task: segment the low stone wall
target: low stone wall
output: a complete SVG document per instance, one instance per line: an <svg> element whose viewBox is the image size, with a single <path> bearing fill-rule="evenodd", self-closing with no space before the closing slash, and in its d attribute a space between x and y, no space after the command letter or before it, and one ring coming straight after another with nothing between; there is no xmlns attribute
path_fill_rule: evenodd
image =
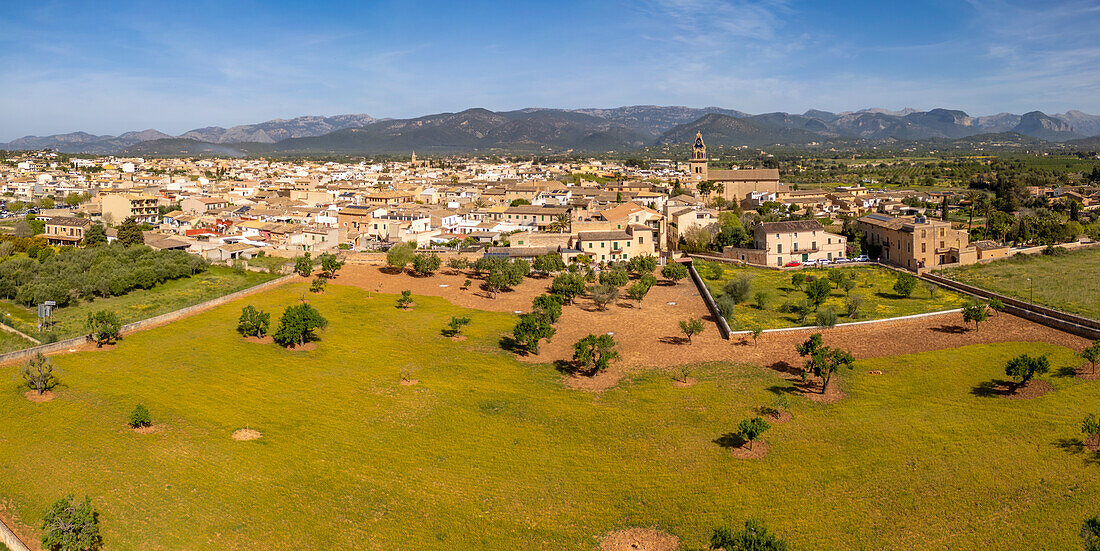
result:
<svg viewBox="0 0 1100 551"><path fill-rule="evenodd" d="M291 274L245 289L198 304L142 320L123 325L119 332L123 335L171 322L194 314L283 284L298 276ZM64 340L33 347L0 355L0 366L29 359L39 352L45 355L66 351L89 342L87 335Z"/></svg>
<svg viewBox="0 0 1100 551"><path fill-rule="evenodd" d="M995 298L999 299L1005 306L1005 312L1044 325L1086 338L1093 339L1100 339L1100 321L1060 311L996 293L930 273L923 273L920 277L924 279L953 290L976 297L988 299Z"/></svg>
<svg viewBox="0 0 1100 551"><path fill-rule="evenodd" d="M686 263L690 275L710 313L717 321L718 328L723 339L729 340L731 331L727 321L720 313L712 296L702 279L695 268L693 262Z"/></svg>
<svg viewBox="0 0 1100 551"><path fill-rule="evenodd" d="M3 521L0 521L0 541L8 547L12 551L29 551L28 547L17 537Z"/></svg>

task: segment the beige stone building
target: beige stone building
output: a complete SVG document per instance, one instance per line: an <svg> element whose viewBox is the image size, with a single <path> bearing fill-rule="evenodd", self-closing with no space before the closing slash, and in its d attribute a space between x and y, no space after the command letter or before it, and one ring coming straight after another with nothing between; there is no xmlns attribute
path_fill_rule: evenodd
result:
<svg viewBox="0 0 1100 551"><path fill-rule="evenodd" d="M827 260L832 261L846 256L847 239L843 236L825 231L824 227L815 220L798 220L794 221L769 222L760 224L753 230L753 248L726 247L723 252L724 256L750 264L782 267L788 263Z"/></svg>
<svg viewBox="0 0 1100 551"><path fill-rule="evenodd" d="M130 217L134 217L139 222L156 223L159 217L158 198L150 195L124 194L110 194L104 196L101 201L103 220L111 224L118 224Z"/></svg>
<svg viewBox="0 0 1100 551"><path fill-rule="evenodd" d="M979 259L977 249L969 241L969 233L965 230L952 228L951 223L920 216L893 217L881 214L871 214L858 219L858 227L871 247L881 248L880 261L913 270L938 267L947 264L973 264Z"/></svg>

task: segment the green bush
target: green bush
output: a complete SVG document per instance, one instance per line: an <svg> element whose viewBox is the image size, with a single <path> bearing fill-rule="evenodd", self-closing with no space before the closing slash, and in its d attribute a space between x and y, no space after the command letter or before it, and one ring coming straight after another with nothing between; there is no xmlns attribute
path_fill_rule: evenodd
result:
<svg viewBox="0 0 1100 551"><path fill-rule="evenodd" d="M152 424L150 412L143 404L137 404L129 416L129 425L133 428L149 427Z"/></svg>
<svg viewBox="0 0 1100 551"><path fill-rule="evenodd" d="M43 515L41 542L43 548L53 551L96 551L102 546L102 538L99 531L97 514L88 497L84 498L83 502L78 502L71 496L57 500Z"/></svg>

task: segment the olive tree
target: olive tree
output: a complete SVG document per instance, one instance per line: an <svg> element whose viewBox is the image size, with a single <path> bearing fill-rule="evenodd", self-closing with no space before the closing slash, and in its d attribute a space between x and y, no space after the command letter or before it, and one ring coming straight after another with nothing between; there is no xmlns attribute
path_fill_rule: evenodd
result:
<svg viewBox="0 0 1100 551"><path fill-rule="evenodd" d="M91 339L96 342L98 347L111 343L119 338L121 329L121 323L116 313L112 311L101 310L94 313L89 313L86 323L86 328Z"/></svg>
<svg viewBox="0 0 1100 551"><path fill-rule="evenodd" d="M57 384L57 380L53 373L53 365L50 359L45 356L40 352L36 352L34 356L28 360L21 373L24 383L40 395L53 388Z"/></svg>
<svg viewBox="0 0 1100 551"><path fill-rule="evenodd" d="M415 255L412 260L413 266L413 270L417 275L430 276L441 267L441 259L435 252L431 253L423 253Z"/></svg>
<svg viewBox="0 0 1100 551"><path fill-rule="evenodd" d="M975 326L975 330L977 330L980 322L985 321L988 317L989 313L986 304L979 302L975 302L963 307L963 315L964 323L968 323L973 322Z"/></svg>
<svg viewBox="0 0 1100 551"><path fill-rule="evenodd" d="M610 362L620 356L615 348L615 342L612 336L606 334L598 335L591 334L574 343L574 349L573 360L579 364L587 371L593 375L607 368Z"/></svg>
<svg viewBox="0 0 1100 551"><path fill-rule="evenodd" d="M810 373L822 379L822 387L820 393L824 395L834 373L843 368L851 369L854 364L854 359L850 353L842 349L825 346L820 333L815 333L805 342L796 346L796 350L800 356L807 358L802 373L804 380Z"/></svg>
<svg viewBox="0 0 1100 551"><path fill-rule="evenodd" d="M53 503L43 516L41 541L42 547L51 551L96 551L102 546L102 538L99 530L98 515L88 497L79 503L70 495Z"/></svg>
<svg viewBox="0 0 1100 551"><path fill-rule="evenodd" d="M258 309L251 305L243 307L238 323L237 331L243 336L248 337L262 337L266 335L269 329L270 321L270 314Z"/></svg>
<svg viewBox="0 0 1100 551"><path fill-rule="evenodd" d="M326 327L329 323L315 308L308 304L302 303L287 307L281 317L276 331L272 336L275 342L285 347L300 345L316 339L315 330Z"/></svg>
<svg viewBox="0 0 1100 551"><path fill-rule="evenodd" d="M308 277L312 274L313 268L313 261L309 252L306 252L302 257L298 257L295 261L295 272L302 277Z"/></svg>
<svg viewBox="0 0 1100 551"><path fill-rule="evenodd" d="M1080 354L1080 356L1091 364L1093 374L1096 374L1096 365L1099 360L1100 362L1100 340L1095 340L1092 345L1084 349Z"/></svg>
<svg viewBox="0 0 1100 551"><path fill-rule="evenodd" d="M627 290L627 296L628 298L637 302L640 310L643 300L650 290L650 285L643 281L639 280L630 285Z"/></svg>
<svg viewBox="0 0 1100 551"><path fill-rule="evenodd" d="M805 287L804 291L807 299L812 304L815 312L827 299L831 293L831 288L827 280L821 278L817 278L808 283Z"/></svg>
<svg viewBox="0 0 1100 551"><path fill-rule="evenodd" d="M416 244L412 242L407 242L398 244L390 248L386 253L386 261L389 266L396 269L398 272L402 272L409 263L412 262L415 255Z"/></svg>
<svg viewBox="0 0 1100 551"><path fill-rule="evenodd" d="M688 269L682 264L678 262L670 261L662 268L661 273L662 277L675 283L688 276Z"/></svg>
<svg viewBox="0 0 1100 551"><path fill-rule="evenodd" d="M448 324L448 329L446 330L447 336L456 337L460 335L462 328L470 323L471 319L468 317L462 317L452 316L452 317Z"/></svg>
<svg viewBox="0 0 1100 551"><path fill-rule="evenodd" d="M551 293L558 295L568 302L572 304L577 296L584 294L586 286L584 276L577 273L570 272L566 272L556 276L551 285Z"/></svg>
<svg viewBox="0 0 1100 551"><path fill-rule="evenodd" d="M701 319L697 318L690 318L687 320L681 320L679 323L681 331L685 334L690 344L694 335L701 333L704 329L704 325Z"/></svg>
<svg viewBox="0 0 1100 551"><path fill-rule="evenodd" d="M597 306L601 310L606 310L606 306L619 298L619 289L612 284L600 283L592 286L588 288L588 293L589 297Z"/></svg>
<svg viewBox="0 0 1100 551"><path fill-rule="evenodd" d="M541 340L544 339L549 340L557 331L550 322L544 318L532 313L533 314L523 314L513 329L513 337L517 346L530 353L538 354Z"/></svg>

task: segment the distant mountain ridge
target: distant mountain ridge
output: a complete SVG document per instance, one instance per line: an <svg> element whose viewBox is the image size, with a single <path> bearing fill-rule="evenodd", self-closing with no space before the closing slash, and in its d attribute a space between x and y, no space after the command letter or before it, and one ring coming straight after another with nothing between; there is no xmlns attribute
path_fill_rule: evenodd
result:
<svg viewBox="0 0 1100 551"><path fill-rule="evenodd" d="M1048 141L1064 142L1100 135L1100 117L1073 110L1051 116L1036 110L1022 115L1003 113L975 118L960 110L938 108L925 111L907 108L898 111L876 108L836 113L812 109L800 115L781 112L752 115L732 108L638 105L613 108L558 109L532 108L501 112L478 108L406 119L377 119L368 115L306 116L224 128L215 126L194 129L174 137L155 130L100 136L79 132L40 137L29 136L0 145L0 149L53 149L68 153L170 155L201 154L241 154L322 153L347 154L486 151L549 152L575 151L594 152L620 151L690 141L696 131L705 134L708 144L737 146L796 145L832 140L897 140L960 139L978 135L1015 133Z"/></svg>

